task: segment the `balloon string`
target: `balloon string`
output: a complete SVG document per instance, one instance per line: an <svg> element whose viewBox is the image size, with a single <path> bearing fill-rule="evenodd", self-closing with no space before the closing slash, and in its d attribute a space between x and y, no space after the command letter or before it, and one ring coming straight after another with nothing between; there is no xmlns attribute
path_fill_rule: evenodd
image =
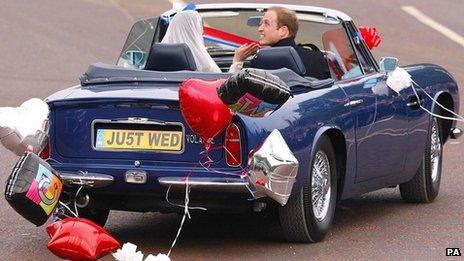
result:
<svg viewBox="0 0 464 261"><path fill-rule="evenodd" d="M169 200L169 195L171 187L172 186L169 186L167 192L166 191L166 196L165 198L166 200L170 205L179 207L183 208L186 206L184 205L173 203ZM203 207L189 207L189 209L194 210L202 210L206 211L207 209Z"/></svg>
<svg viewBox="0 0 464 261"><path fill-rule="evenodd" d="M206 156L206 160L202 165L201 158L199 162L201 164L199 165L206 166L207 169L209 169L214 161L211 159L210 154L209 152L211 151L211 147L208 147L205 152L204 155L205 158Z"/></svg>
<svg viewBox="0 0 464 261"><path fill-rule="evenodd" d="M184 205L174 204L169 201L169 194L171 187L170 185L166 192L166 200L169 204L180 207L184 207L184 213L178 230L175 238L168 252L167 256L169 257L176 243L179 238L184 224L187 216L191 220L189 209L194 209L207 210L206 208L200 207L189 207L189 203L190 199L189 197L190 191L189 178L192 174L194 169L195 169L200 165L204 169L211 172L226 175L238 176L244 179L248 178L247 170L240 165L239 166L241 170L240 174L229 172L221 171L211 168L214 161L210 156L211 151L223 148L236 162L236 159L233 154L229 151L222 145L214 147L208 146L208 148L200 153L201 157L195 166L190 170L186 176L185 181L185 194ZM252 196L254 199L254 194L248 184L246 187Z"/></svg>
<svg viewBox="0 0 464 261"><path fill-rule="evenodd" d="M75 217L79 217L79 213L77 205L77 198L79 194L83 188L83 184L84 184L82 179L80 179L80 183L81 185L76 192L75 196L74 197L74 211L72 211L70 207L63 203L64 202L59 201L59 204L64 207ZM78 171L84 176L85 176L89 173L86 171L80 171L82 170ZM63 163L56 161L61 164ZM69 216L65 214L63 214L66 216Z"/></svg>
<svg viewBox="0 0 464 261"><path fill-rule="evenodd" d="M71 210L67 205L60 201L59 200L59 204L67 209L74 217L78 217L78 215ZM66 214L65 216L67 216Z"/></svg>
<svg viewBox="0 0 464 261"><path fill-rule="evenodd" d="M77 218L79 215L78 209L77 206L77 198L81 190L82 190L83 186L81 185L77 191L75 195L74 202L74 207L76 215Z"/></svg>
<svg viewBox="0 0 464 261"><path fill-rule="evenodd" d="M185 196L184 214L183 216L178 230L175 238L167 254L168 258L169 257L171 252L175 245L179 237L185 221L187 215L191 220L191 216L190 216L188 204L189 204L189 199L190 187L188 183L188 176L186 177Z"/></svg>
<svg viewBox="0 0 464 261"><path fill-rule="evenodd" d="M412 83L414 84L426 94L430 99L436 103L437 103L437 105L445 110L450 113L455 115L456 116L462 118L460 119L464 119L464 117L447 108L441 104L439 103L430 95L414 81L412 79Z"/></svg>
<svg viewBox="0 0 464 261"><path fill-rule="evenodd" d="M207 161L203 163L202 160L199 161L200 165L207 171L219 174L232 176L239 177L248 181L249 181L248 170L248 168L243 168L240 164L239 166L241 171L240 174L235 173L231 172L221 171L211 168L211 163L213 163L213 161L208 155L208 159ZM221 145L214 147L212 149L199 153L201 154L205 153L209 155L208 152L211 150L224 149L233 159L233 160L237 161L237 160L234 156L225 146ZM249 200L253 200L256 198L254 193L249 184L247 184L246 187L251 196L252 197L247 199Z"/></svg>
<svg viewBox="0 0 464 261"><path fill-rule="evenodd" d="M191 215L190 214L189 209L196 209L207 210L206 208L198 207L189 207L189 200L190 187L188 182L190 177L194 170L190 170L186 176L185 179L185 194L184 205L174 204L169 201L169 193L171 186L169 186L166 192L166 201L170 204L176 206L183 207L184 209L184 213L179 227L175 238L172 243L167 255L169 257L171 252L180 236L185 220L187 216L191 219ZM203 155L199 162L192 169L196 169L200 163L200 161L206 156L204 155ZM200 155L203 153L202 151ZM206 152L208 152L209 148L208 150Z"/></svg>
<svg viewBox="0 0 464 261"><path fill-rule="evenodd" d="M416 97L419 102L419 106L425 111L431 115L438 118L449 120L454 120L462 122L464 122L464 117L448 109L444 106L442 105L432 97L416 83L413 80L412 83L411 87ZM421 89L426 95L428 97L440 107L442 108L453 115L458 117L460 118L449 117L436 114L424 107L420 101L421 100L418 94L416 88L415 90L414 85Z"/></svg>
<svg viewBox="0 0 464 261"><path fill-rule="evenodd" d="M203 151L199 154L204 154L204 156L200 159L199 164L207 171L219 174L233 176L242 178L246 178L247 176L247 169L244 169L240 164L239 166L241 171L240 174L232 172L218 170L211 167L213 162L215 161L211 159L209 152L213 150L223 149L231 156L232 156L235 161L237 161L235 157L227 150L227 148L222 145L218 145L218 146L211 148L208 150ZM206 161L203 161L204 158L206 158Z"/></svg>

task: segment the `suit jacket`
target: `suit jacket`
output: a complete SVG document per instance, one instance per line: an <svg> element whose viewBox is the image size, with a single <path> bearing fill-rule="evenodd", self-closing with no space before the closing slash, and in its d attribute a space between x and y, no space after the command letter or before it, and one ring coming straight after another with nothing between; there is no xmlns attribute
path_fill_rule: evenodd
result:
<svg viewBox="0 0 464 261"><path fill-rule="evenodd" d="M306 69L306 76L313 77L319 79L324 79L331 78L331 76L328 65L323 53L318 50L313 50L317 48L310 49L309 47L296 44L293 38L285 38L270 47L287 46L293 46L301 58L303 62Z"/></svg>

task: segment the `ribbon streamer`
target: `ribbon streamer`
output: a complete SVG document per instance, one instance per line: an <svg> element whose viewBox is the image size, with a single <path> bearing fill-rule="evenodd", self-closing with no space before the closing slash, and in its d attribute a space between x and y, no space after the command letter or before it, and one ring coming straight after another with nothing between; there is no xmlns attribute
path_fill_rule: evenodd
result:
<svg viewBox="0 0 464 261"><path fill-rule="evenodd" d="M411 87L417 99L420 100L420 98L417 92L413 85L417 86L419 88L426 94L426 96L430 98L433 102L437 104L437 105L458 118L449 117L441 115L436 114L432 112L426 108L422 106L422 103L419 103L420 108L421 108L429 114L435 117L447 120L454 120L462 122L464 122L464 117L448 109L437 101L432 97L416 83L413 80L413 84L414 83Z"/></svg>
<svg viewBox="0 0 464 261"><path fill-rule="evenodd" d="M404 69L398 66L394 71L390 73L387 79L387 86L391 88L391 89L399 94L402 90L410 87L419 102L421 100L416 90L415 86L421 90L425 95L441 108L458 118L453 117L449 117L441 115L436 114L432 112L423 106L422 103L418 103L419 107L432 116L443 119L448 120L454 120L464 122L464 117L447 108L436 100L429 94L418 84L412 79L410 74Z"/></svg>
<svg viewBox="0 0 464 261"><path fill-rule="evenodd" d="M181 221L180 226L177 233L175 238L174 241L173 241L169 251L168 250L167 256L169 257L171 252L175 245L179 237L185 221L187 215L188 216L190 220L191 218L188 205L189 205L189 199L190 187L188 183L188 177L186 177L185 196L184 214Z"/></svg>

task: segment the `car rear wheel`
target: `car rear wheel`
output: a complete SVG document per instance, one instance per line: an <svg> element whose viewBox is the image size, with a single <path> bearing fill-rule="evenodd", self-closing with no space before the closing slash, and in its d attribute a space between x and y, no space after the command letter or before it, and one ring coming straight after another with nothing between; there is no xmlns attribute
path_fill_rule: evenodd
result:
<svg viewBox="0 0 464 261"><path fill-rule="evenodd" d="M433 117L426 146L424 150L422 162L414 177L409 181L400 185L400 190L402 198L407 202L414 203L425 203L432 202L437 196L439 191L442 168L442 156L443 142L440 122L437 118Z"/></svg>
<svg viewBox="0 0 464 261"><path fill-rule="evenodd" d="M318 242L324 239L330 228L333 220L335 209L337 195L337 171L335 157L331 141L327 136L322 136L315 149L315 153L311 162L309 172L305 179L305 185L298 191L293 194L285 206L279 208L279 213L280 223L285 237L288 241L308 243L311 242Z"/></svg>

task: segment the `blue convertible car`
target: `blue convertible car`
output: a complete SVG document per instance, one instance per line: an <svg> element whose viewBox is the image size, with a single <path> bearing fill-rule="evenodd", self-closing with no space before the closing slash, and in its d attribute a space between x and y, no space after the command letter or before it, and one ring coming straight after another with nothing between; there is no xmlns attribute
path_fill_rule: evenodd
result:
<svg viewBox="0 0 464 261"><path fill-rule="evenodd" d="M198 165L203 146L202 141L187 125L180 111L178 91L180 83L191 78L207 80L226 79L232 74L226 72L232 62L233 51L243 39L258 39L257 21L270 6L261 4L206 4L196 8L204 20L205 43L210 54L224 73L195 73L195 66L184 45L168 46L158 45L176 11L171 9L160 17L135 22L116 65L93 64L82 77L80 85L60 91L47 98L50 109L50 144L41 154L60 173L65 185L62 201L79 207L79 214L104 224L110 210L174 212L182 209L172 204L184 204L185 178L189 173L190 205L204 207L211 211L260 211L276 203L270 198L251 200L246 179L221 173L240 173L247 165L248 154L259 146L274 129L279 130L300 165L288 203L278 206L281 226L286 239L299 242L316 242L322 240L331 226L337 201L379 189L399 185L402 197L408 202L432 202L438 194L441 179L443 145L450 138L456 138L460 133L453 121L431 117L420 105L435 113L449 116L449 112L438 106L427 94L451 111L459 112L458 86L452 76L443 68L430 64L418 64L403 67L420 87L417 97L410 87L397 94L386 85L387 74L398 66L395 58L382 58L379 64L374 58L350 17L339 11L309 6L285 6L297 12L300 28L296 41L302 44L312 44L323 52L329 66L331 78L323 80L305 77L301 69L301 59L287 48L270 48L259 53L255 67L268 70L289 85L293 96L274 112L264 117L251 117L236 113L228 128L214 139L214 144L224 144L225 148L211 152L211 168L219 171L209 171ZM150 143L131 146L143 135L156 135ZM106 146L102 141L105 137L113 139L119 146ZM235 156L227 157L226 148ZM170 187L169 202L165 198ZM244 66L249 68L250 62L246 61Z"/></svg>

